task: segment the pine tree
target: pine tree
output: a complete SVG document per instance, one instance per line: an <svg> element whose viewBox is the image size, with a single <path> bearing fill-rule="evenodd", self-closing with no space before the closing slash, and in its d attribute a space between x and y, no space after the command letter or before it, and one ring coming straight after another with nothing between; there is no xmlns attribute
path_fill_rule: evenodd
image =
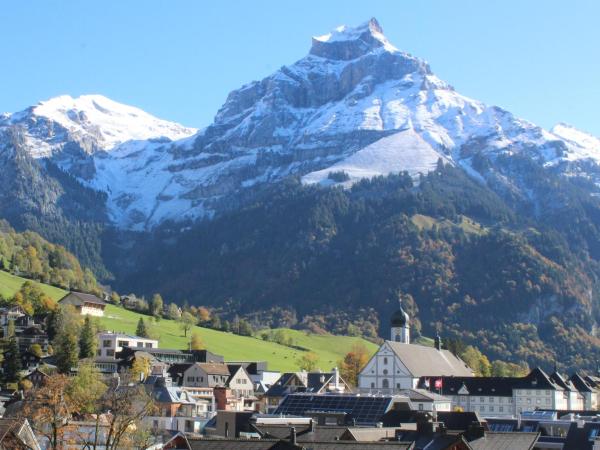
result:
<svg viewBox="0 0 600 450"><path fill-rule="evenodd" d="M144 321L142 317L140 317L137 326L136 331L136 335L143 338L147 338L148 334L146 326Z"/></svg>
<svg viewBox="0 0 600 450"><path fill-rule="evenodd" d="M21 369L21 362L19 348L18 343L14 337L10 339L6 352L9 355L6 355L4 366L4 372L6 380L12 382L17 381L19 376L19 372Z"/></svg>
<svg viewBox="0 0 600 450"><path fill-rule="evenodd" d="M77 336L74 332L65 329L60 331L55 340L54 347L57 368L60 373L69 373L72 368L77 366L79 359L79 348Z"/></svg>
<svg viewBox="0 0 600 450"><path fill-rule="evenodd" d="M93 325L88 315L87 317L86 315L83 326L80 333L79 340L79 357L82 359L95 357L96 351L96 340Z"/></svg>

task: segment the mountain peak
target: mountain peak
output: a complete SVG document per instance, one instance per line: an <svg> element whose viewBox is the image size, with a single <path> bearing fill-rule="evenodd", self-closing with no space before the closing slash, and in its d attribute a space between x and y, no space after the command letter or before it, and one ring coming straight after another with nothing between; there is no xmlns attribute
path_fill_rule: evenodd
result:
<svg viewBox="0 0 600 450"><path fill-rule="evenodd" d="M30 115L45 118L60 125L71 132L82 136L87 135L93 136L100 148L108 150L125 141L164 137L174 140L190 136L198 130L162 120L138 108L120 103L98 94L80 96L75 98L69 95L61 95L39 103L35 106L11 116L11 121L16 122L25 119Z"/></svg>
<svg viewBox="0 0 600 450"><path fill-rule="evenodd" d="M310 54L321 57L338 60L348 60L355 59L377 49L382 48L390 52L394 52L398 51L386 38L379 23L375 18L371 18L370 20L356 27L350 27L343 25L336 28L331 32L324 35L313 37Z"/></svg>

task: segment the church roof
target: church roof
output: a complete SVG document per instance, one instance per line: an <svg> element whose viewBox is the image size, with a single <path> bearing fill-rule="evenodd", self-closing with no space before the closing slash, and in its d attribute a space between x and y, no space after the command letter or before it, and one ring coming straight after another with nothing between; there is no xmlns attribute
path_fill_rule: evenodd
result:
<svg viewBox="0 0 600 450"><path fill-rule="evenodd" d="M438 350L434 347L430 347L414 344L408 344L392 341L386 341L386 343L407 368L413 377L430 376L473 376L473 372L463 361L447 350Z"/></svg>

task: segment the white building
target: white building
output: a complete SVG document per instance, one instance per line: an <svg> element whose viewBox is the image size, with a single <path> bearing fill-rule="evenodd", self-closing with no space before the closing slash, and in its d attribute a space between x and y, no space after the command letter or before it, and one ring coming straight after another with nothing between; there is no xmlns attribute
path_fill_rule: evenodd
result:
<svg viewBox="0 0 600 450"><path fill-rule="evenodd" d="M436 391L451 399L452 409L457 408L470 412L476 412L483 417L515 417L522 413L538 409L559 410L571 410L570 405L583 407L583 396L580 392L576 395L553 380L554 373L551 377L537 367L524 377L440 377L442 387ZM420 382L420 387L425 385L427 378L424 377ZM570 397L575 398L574 402L569 402Z"/></svg>
<svg viewBox="0 0 600 450"><path fill-rule="evenodd" d="M136 336L119 333L107 332L97 334L98 341L97 358L110 358L114 359L116 354L121 351L126 347L134 349L154 349L158 348L158 341L153 339L144 338Z"/></svg>
<svg viewBox="0 0 600 450"><path fill-rule="evenodd" d="M400 305L399 310L391 316L391 340L384 342L376 353L359 374L358 387L361 392L378 392L384 394L392 394L404 389L413 389L417 387L420 378L424 376L434 377L447 376L474 376L473 372L464 362L449 351L441 348L441 340L437 336L434 348L410 343L410 336L409 317Z"/></svg>

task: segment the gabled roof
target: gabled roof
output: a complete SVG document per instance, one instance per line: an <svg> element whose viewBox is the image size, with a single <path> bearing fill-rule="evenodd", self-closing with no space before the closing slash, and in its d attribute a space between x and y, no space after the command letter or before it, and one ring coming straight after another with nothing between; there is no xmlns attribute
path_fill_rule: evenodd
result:
<svg viewBox="0 0 600 450"><path fill-rule="evenodd" d="M96 304L102 306L106 306L106 302L96 296L92 294L83 293L74 291L71 291L58 301L61 302L65 300L70 304L77 306L81 306L85 303L89 303Z"/></svg>
<svg viewBox="0 0 600 450"><path fill-rule="evenodd" d="M553 381L544 371L539 368L535 368L527 375L523 377L441 377L442 381L441 395L463 395L462 392L466 389L467 395L478 396L494 396L511 397L514 389L532 389L563 390L565 389ZM432 377L422 377L419 381L419 387L425 387L425 380ZM430 380L430 387L432 383Z"/></svg>
<svg viewBox="0 0 600 450"><path fill-rule="evenodd" d="M575 373L571 376L570 380L573 385L578 391L583 392L594 392L595 390L586 380L577 373Z"/></svg>
<svg viewBox="0 0 600 450"><path fill-rule="evenodd" d="M568 378L564 377L558 372L555 370L550 376L551 381L552 381L561 387L565 390L570 391L575 391L577 390L570 380Z"/></svg>
<svg viewBox="0 0 600 450"><path fill-rule="evenodd" d="M222 375L229 376L230 373L226 364L212 363L194 363L194 366L198 366L205 372L210 375Z"/></svg>
<svg viewBox="0 0 600 450"><path fill-rule="evenodd" d="M265 395L271 397L282 397L288 394L288 385L292 380L296 380L300 386L305 386L302 380L297 373L292 372L288 372L282 374L278 380L269 388Z"/></svg>
<svg viewBox="0 0 600 450"><path fill-rule="evenodd" d="M484 437L472 440L468 442L469 446L474 450L529 450L533 449L539 436L539 433L520 432L516 433L508 432L486 432Z"/></svg>
<svg viewBox="0 0 600 450"><path fill-rule="evenodd" d="M385 341L384 345L388 345L389 347L407 368L413 377L432 376L473 376L473 371L460 359L448 350L438 350L434 347L430 347L414 344L408 344L392 341Z"/></svg>

